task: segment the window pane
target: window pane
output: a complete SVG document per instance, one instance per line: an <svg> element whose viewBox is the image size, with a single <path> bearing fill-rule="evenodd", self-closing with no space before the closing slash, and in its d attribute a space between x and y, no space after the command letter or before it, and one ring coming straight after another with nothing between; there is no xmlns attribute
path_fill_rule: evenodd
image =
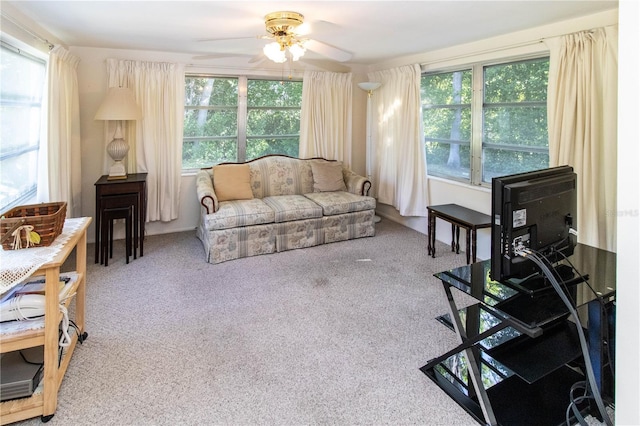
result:
<svg viewBox="0 0 640 426"><path fill-rule="evenodd" d="M492 177L540 169L548 167L548 137L546 104L549 60L545 58L484 67L483 137L482 182L491 182Z"/></svg>
<svg viewBox="0 0 640 426"><path fill-rule="evenodd" d="M282 154L294 157L298 157L299 149L299 138L297 137L285 138L264 138L256 139L250 138L247 142L247 161L264 155L273 154Z"/></svg>
<svg viewBox="0 0 640 426"><path fill-rule="evenodd" d="M545 153L484 148L483 151L483 161L484 165L483 172L483 182L490 182L493 177L501 176L535 170L547 168L549 163L548 149Z"/></svg>
<svg viewBox="0 0 640 426"><path fill-rule="evenodd" d="M248 111L248 115L247 132L248 136L265 135L286 135L291 134L298 135L300 126L300 110L294 110L254 109Z"/></svg>
<svg viewBox="0 0 640 426"><path fill-rule="evenodd" d="M230 136L237 137L237 110L227 110L185 109L184 137L205 136Z"/></svg>
<svg viewBox="0 0 640 426"><path fill-rule="evenodd" d="M484 144L505 144L522 146L547 147L548 145L546 105L528 106L485 107L484 112Z"/></svg>
<svg viewBox="0 0 640 426"><path fill-rule="evenodd" d="M485 67L484 72L484 103L523 102L546 102L547 96L547 87L549 63L549 58L538 59L491 66Z"/></svg>
<svg viewBox="0 0 640 426"><path fill-rule="evenodd" d="M472 74L470 70L432 74L425 74L421 81L421 98L423 109L423 120L428 173L432 175L466 180L470 179L471 108L472 84Z"/></svg>
<svg viewBox="0 0 640 426"><path fill-rule="evenodd" d="M191 169L209 167L215 164L223 162L233 162L237 161L237 139L214 139L192 140L185 138L183 145L183 169Z"/></svg>
<svg viewBox="0 0 640 426"><path fill-rule="evenodd" d="M238 82L236 78L200 77L185 77L185 106L237 106Z"/></svg>
<svg viewBox="0 0 640 426"><path fill-rule="evenodd" d="M471 136L471 108L462 106L457 108L433 108L425 110L423 114L425 133L425 137L429 139L445 139L451 141L463 141L469 143Z"/></svg>
<svg viewBox="0 0 640 426"><path fill-rule="evenodd" d="M41 109L40 105L35 106L12 103L5 103L3 100L1 109L0 124L1 151L3 157L13 151L19 151L28 148L38 149L40 136L40 119Z"/></svg>
<svg viewBox="0 0 640 426"><path fill-rule="evenodd" d="M37 162L41 127L42 97L45 87L45 61L2 46L0 50L0 61L3 65L0 69L0 167L1 173L0 196L0 211L5 211L22 204L32 203L37 187Z"/></svg>
<svg viewBox="0 0 640 426"><path fill-rule="evenodd" d="M182 167L186 169L209 167L220 162L237 161L238 143L238 78L198 77L185 77L185 110Z"/></svg>
<svg viewBox="0 0 640 426"><path fill-rule="evenodd" d="M295 81L248 80L248 87L247 135L246 156L248 160L269 154L283 154L298 157L299 151L300 114L302 101L302 82Z"/></svg>
<svg viewBox="0 0 640 426"><path fill-rule="evenodd" d="M423 106L435 105L470 104L471 100L472 75L471 70L431 74L426 74L422 77L421 86L421 97Z"/></svg>
<svg viewBox="0 0 640 426"><path fill-rule="evenodd" d="M298 81L249 80L247 94L249 107L301 107L302 91L302 82Z"/></svg>
<svg viewBox="0 0 640 426"><path fill-rule="evenodd" d="M2 159L1 166L0 201L1 211L9 210L10 208L27 203L30 197L36 195L37 183L37 161L38 153L37 148L35 150L24 152L16 156L12 156Z"/></svg>
<svg viewBox="0 0 640 426"><path fill-rule="evenodd" d="M443 177L450 177L468 180L470 177L470 149L469 145L452 144L441 142L426 142L426 152L428 167L428 174Z"/></svg>

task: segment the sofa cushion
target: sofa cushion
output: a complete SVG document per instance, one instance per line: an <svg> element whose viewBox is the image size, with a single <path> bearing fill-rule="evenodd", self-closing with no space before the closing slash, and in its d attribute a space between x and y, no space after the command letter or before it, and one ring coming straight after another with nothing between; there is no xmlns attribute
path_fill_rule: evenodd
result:
<svg viewBox="0 0 640 426"><path fill-rule="evenodd" d="M209 214L205 216L207 230L219 230L274 222L274 211L260 199L252 199L250 200L239 200L220 202L219 209L215 214Z"/></svg>
<svg viewBox="0 0 640 426"><path fill-rule="evenodd" d="M314 183L314 192L339 191L346 191L347 189L344 180L342 162L324 162L312 161L311 165Z"/></svg>
<svg viewBox="0 0 640 426"><path fill-rule="evenodd" d="M313 191L313 178L310 164L310 160L304 160L293 158L276 156L262 158L248 163L250 167L251 184L253 192L255 198L264 198L269 196L292 195L299 195Z"/></svg>
<svg viewBox="0 0 640 426"><path fill-rule="evenodd" d="M324 216L328 216L367 210L374 210L376 206L376 200L372 197L358 195L342 191L337 191L333 192L317 192L305 194L305 196L322 207Z"/></svg>
<svg viewBox="0 0 640 426"><path fill-rule="evenodd" d="M218 201L243 200L254 198L250 183L250 169L248 164L225 164L223 165L217 165L213 167L213 180L214 188Z"/></svg>
<svg viewBox="0 0 640 426"><path fill-rule="evenodd" d="M278 223L311 218L321 218L323 215L323 208L309 199L301 195L285 195L279 196L264 197L263 202L273 209L275 216L275 222Z"/></svg>

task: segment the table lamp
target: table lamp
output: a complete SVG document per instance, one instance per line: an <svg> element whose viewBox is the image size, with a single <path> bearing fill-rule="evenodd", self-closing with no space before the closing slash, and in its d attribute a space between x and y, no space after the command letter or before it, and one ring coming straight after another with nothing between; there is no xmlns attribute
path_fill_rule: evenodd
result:
<svg viewBox="0 0 640 426"><path fill-rule="evenodd" d="M114 161L114 163L110 168L108 178L110 180L127 178L126 168L122 162L126 156L129 150L129 146L122 136L121 121L126 120L138 120L142 118L141 110L136 102L134 94L132 90L128 88L116 87L110 87L106 97L100 106L94 118L95 120L116 121L117 125L113 140L107 145L107 152Z"/></svg>

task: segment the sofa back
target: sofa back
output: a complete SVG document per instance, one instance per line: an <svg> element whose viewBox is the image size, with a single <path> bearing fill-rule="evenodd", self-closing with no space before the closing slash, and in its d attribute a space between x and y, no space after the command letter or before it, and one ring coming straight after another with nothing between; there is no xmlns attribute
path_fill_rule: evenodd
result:
<svg viewBox="0 0 640 426"><path fill-rule="evenodd" d="M255 160L248 162L250 169L250 180L254 198L263 198L268 196L289 195L299 195L313 192L314 181L311 166L311 161L329 161L322 159L300 159L284 156L274 155L259 158Z"/></svg>

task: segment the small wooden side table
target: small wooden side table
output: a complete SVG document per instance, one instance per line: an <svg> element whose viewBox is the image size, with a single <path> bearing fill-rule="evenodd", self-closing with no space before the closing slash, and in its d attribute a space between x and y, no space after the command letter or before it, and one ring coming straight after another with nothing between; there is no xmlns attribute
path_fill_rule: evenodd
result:
<svg viewBox="0 0 640 426"><path fill-rule="evenodd" d="M469 265L471 258L474 264L476 260L477 230L478 229L491 227L491 216L464 207L456 204L447 204L427 207L428 213L428 254L435 258L436 222L436 217L451 223L452 229L452 239L451 246L452 250L459 254L459 236L461 227L466 230L466 260Z"/></svg>
<svg viewBox="0 0 640 426"><path fill-rule="evenodd" d="M124 203L129 204L133 207L137 221L137 226L134 226L133 245L134 259L137 246L140 248L140 257L143 257L143 244L145 232L146 204L146 196L147 192L146 183L147 173L138 173L136 174L129 174L126 179L121 179L109 180L107 175L101 176L99 180L95 182L96 192L95 250L95 263L99 262L102 244L100 243L102 238L107 238L107 235L101 235L101 223L103 210L108 203L105 201L118 201L120 198ZM129 201L124 200L133 200L133 204ZM136 197L130 197L133 193Z"/></svg>

